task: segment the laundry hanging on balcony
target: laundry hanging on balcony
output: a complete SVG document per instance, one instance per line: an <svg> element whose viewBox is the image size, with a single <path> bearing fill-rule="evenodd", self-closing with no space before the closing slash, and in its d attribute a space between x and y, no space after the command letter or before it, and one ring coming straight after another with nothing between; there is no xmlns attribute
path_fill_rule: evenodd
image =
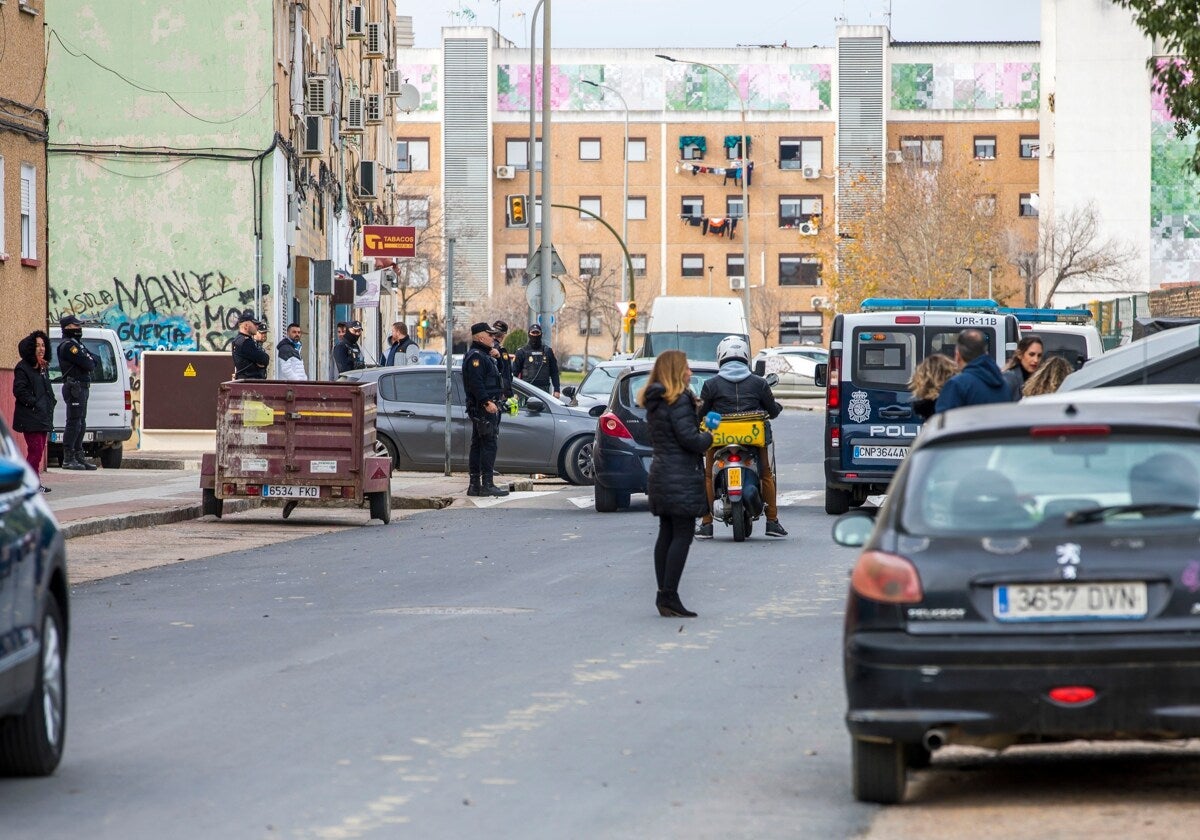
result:
<svg viewBox="0 0 1200 840"><path fill-rule="evenodd" d="M740 186L743 168L743 162L735 159L729 166L721 167L709 166L684 162L677 167L677 171L689 172L694 175L701 174L714 174L724 176L724 183L728 183L729 179L734 179L736 184ZM752 185L754 162L749 162L747 167L748 171L747 186Z"/></svg>
<svg viewBox="0 0 1200 840"><path fill-rule="evenodd" d="M725 236L732 239L738 223L738 219L731 217L713 217L704 219L703 228L703 235Z"/></svg>

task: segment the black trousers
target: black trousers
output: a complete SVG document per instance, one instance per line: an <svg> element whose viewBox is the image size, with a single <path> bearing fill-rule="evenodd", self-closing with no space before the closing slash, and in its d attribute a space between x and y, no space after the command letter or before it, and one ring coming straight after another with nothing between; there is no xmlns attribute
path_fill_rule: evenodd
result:
<svg viewBox="0 0 1200 840"><path fill-rule="evenodd" d="M472 435L469 453L469 472L472 480L478 479L486 486L493 482L494 467L498 448L498 437L500 421L500 412L490 413L480 409L469 414L472 424Z"/></svg>
<svg viewBox="0 0 1200 840"><path fill-rule="evenodd" d="M82 447L86 421L87 405L90 392L90 384L72 379L65 379L63 383L63 394L66 405L66 421L63 444L64 460L70 460L73 453L82 452Z"/></svg>
<svg viewBox="0 0 1200 840"><path fill-rule="evenodd" d="M659 531L654 551L655 569L658 589L668 591L677 591L686 562L688 552L694 536L695 521L694 517L677 517L659 516Z"/></svg>

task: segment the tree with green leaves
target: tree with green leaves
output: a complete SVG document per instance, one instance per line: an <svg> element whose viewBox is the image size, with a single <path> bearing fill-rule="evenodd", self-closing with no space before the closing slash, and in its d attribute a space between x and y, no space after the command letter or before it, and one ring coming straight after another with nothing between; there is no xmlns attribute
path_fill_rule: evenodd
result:
<svg viewBox="0 0 1200 840"><path fill-rule="evenodd" d="M1159 52L1165 59L1151 57L1147 62L1154 78L1154 90L1163 96L1175 120L1175 130L1180 138L1187 138L1200 128L1200 20L1196 0L1112 0L1118 6L1133 11L1135 24L1147 35L1156 39ZM1198 141L1191 158L1191 169L1200 175L1200 141Z"/></svg>

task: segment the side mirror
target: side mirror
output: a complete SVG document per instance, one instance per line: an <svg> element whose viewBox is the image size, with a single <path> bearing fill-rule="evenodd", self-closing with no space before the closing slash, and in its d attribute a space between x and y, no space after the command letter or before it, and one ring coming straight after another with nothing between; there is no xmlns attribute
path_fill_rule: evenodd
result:
<svg viewBox="0 0 1200 840"><path fill-rule="evenodd" d="M753 373L758 376L765 376L766 370L766 358L761 358L754 361Z"/></svg>
<svg viewBox="0 0 1200 840"><path fill-rule="evenodd" d="M536 397L530 397L525 404L525 408L532 412L537 413L545 411L547 407L545 402L541 399Z"/></svg>
<svg viewBox="0 0 1200 840"><path fill-rule="evenodd" d="M593 417L599 417L607 411L607 407L604 403L599 403L594 405L588 410L588 414Z"/></svg>
<svg viewBox="0 0 1200 840"><path fill-rule="evenodd" d="M834 523L832 530L833 539L839 545L847 547L860 547L866 544L875 527L875 518L872 512L864 510L855 510L840 516Z"/></svg>
<svg viewBox="0 0 1200 840"><path fill-rule="evenodd" d="M821 387L825 387L827 385L828 375L828 363L817 363L813 374L814 385Z"/></svg>
<svg viewBox="0 0 1200 840"><path fill-rule="evenodd" d="M771 373L765 376L765 380L769 386L773 388L777 385L779 381L779 376L775 373Z"/></svg>
<svg viewBox="0 0 1200 840"><path fill-rule="evenodd" d="M15 491L21 488L25 479L25 465L9 459L0 460L0 492L6 493Z"/></svg>
<svg viewBox="0 0 1200 840"><path fill-rule="evenodd" d="M573 399L576 395L577 389L574 385L563 386L560 392L562 396L569 399Z"/></svg>

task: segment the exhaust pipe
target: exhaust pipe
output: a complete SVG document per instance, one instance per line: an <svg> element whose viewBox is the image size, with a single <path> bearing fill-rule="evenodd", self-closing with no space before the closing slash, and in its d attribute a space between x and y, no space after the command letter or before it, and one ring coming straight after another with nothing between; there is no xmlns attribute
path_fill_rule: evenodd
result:
<svg viewBox="0 0 1200 840"><path fill-rule="evenodd" d="M924 735L922 741L925 748L931 752L935 751L946 745L948 741L946 730L935 728L927 731Z"/></svg>

